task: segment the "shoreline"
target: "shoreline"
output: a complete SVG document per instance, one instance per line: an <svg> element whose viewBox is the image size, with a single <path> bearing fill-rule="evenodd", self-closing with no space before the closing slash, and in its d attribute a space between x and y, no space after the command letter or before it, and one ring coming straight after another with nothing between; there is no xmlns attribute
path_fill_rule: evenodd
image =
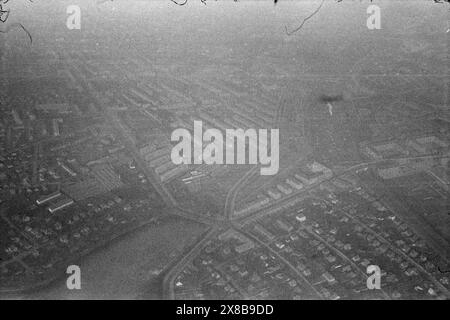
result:
<svg viewBox="0 0 450 320"><path fill-rule="evenodd" d="M0 288L0 300L5 299L12 299L16 298L33 299L32 295L44 289L49 287L62 279L66 276L65 270L56 270L54 275L40 282L31 284L31 285L18 288ZM86 249L79 253L72 259L67 261L67 265L75 264L81 260L86 258L95 253L110 246L128 236L130 236L151 225L156 220L150 220L125 230L109 239L104 241L100 241L98 245L90 249ZM162 217L165 218L177 218L177 216L171 216Z"/></svg>

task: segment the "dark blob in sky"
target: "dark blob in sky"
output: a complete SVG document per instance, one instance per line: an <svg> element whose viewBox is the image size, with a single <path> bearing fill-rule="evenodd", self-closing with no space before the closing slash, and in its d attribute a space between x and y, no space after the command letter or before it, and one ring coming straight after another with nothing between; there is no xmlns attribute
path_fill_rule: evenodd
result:
<svg viewBox="0 0 450 320"><path fill-rule="evenodd" d="M342 94L338 95L327 95L323 94L319 96L319 102L324 103L329 103L333 102L342 101L343 100L343 96Z"/></svg>

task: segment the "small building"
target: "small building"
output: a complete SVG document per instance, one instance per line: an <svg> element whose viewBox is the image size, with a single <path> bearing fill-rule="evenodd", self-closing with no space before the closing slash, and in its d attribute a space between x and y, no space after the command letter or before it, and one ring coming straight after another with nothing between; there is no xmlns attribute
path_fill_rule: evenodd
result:
<svg viewBox="0 0 450 320"><path fill-rule="evenodd" d="M268 190L267 193L272 199L277 200L281 198L281 194L277 192L272 190Z"/></svg>
<svg viewBox="0 0 450 320"><path fill-rule="evenodd" d="M296 179L294 178L290 178L292 179L286 179L286 183L290 186L298 190L301 190L303 188L303 184Z"/></svg>
<svg viewBox="0 0 450 320"><path fill-rule="evenodd" d="M292 189L288 187L284 186L280 184L278 184L277 187L278 190L286 195L288 195L292 193Z"/></svg>
<svg viewBox="0 0 450 320"><path fill-rule="evenodd" d="M306 221L306 216L304 214L300 213L298 214L297 214L295 219L300 222L302 222Z"/></svg>
<svg viewBox="0 0 450 320"><path fill-rule="evenodd" d="M75 202L72 199L68 198L64 198L49 206L49 208L48 209L50 213L53 213L63 209L69 206Z"/></svg>
<svg viewBox="0 0 450 320"><path fill-rule="evenodd" d="M61 193L58 191L56 191L52 193L51 194L42 196L36 200L36 203L39 205L43 204L51 200L55 199L60 196L61 196Z"/></svg>

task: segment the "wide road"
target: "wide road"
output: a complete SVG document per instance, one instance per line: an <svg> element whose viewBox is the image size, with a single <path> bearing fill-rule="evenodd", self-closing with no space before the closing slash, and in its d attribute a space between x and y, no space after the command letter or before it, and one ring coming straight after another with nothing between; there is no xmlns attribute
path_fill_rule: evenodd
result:
<svg viewBox="0 0 450 320"><path fill-rule="evenodd" d="M231 219L235 209L235 204L236 198L239 193L241 189L250 179L256 173L259 168L259 166L254 166L241 177L229 191L227 195L224 207L224 215L227 219Z"/></svg>
<svg viewBox="0 0 450 320"><path fill-rule="evenodd" d="M174 282L177 276L185 267L189 263L198 255L208 240L216 236L221 229L214 227L203 236L203 238L196 243L195 246L190 249L189 252L182 256L179 261L168 270L164 277L163 282L163 298L173 300L175 297L174 286Z"/></svg>
<svg viewBox="0 0 450 320"><path fill-rule="evenodd" d="M375 165L394 160L409 160L420 159L435 158L439 159L444 158L450 158L450 155L422 155L420 156L399 158L393 159L388 159L376 160L368 162L360 163L356 165L350 167L338 173L327 179L308 186L299 191L275 201L266 207L252 213L240 217L236 217L232 220L237 221L242 223L246 223L257 218L266 214L271 210L276 209L283 206L288 204L294 202L298 196L303 194L307 191L311 190L324 183L335 179L351 172L366 168L367 166Z"/></svg>

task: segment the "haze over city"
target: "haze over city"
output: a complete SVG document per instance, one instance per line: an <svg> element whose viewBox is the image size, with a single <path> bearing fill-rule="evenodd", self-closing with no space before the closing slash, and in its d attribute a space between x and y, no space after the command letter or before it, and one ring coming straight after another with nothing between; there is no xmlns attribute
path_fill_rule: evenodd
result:
<svg viewBox="0 0 450 320"><path fill-rule="evenodd" d="M448 4L426 0L396 1L274 1L190 0L183 6L168 0L150 1L40 0L0 0L0 11L9 9L8 19L0 23L0 227L0 299L119 299L234 300L443 299L450 298L450 233L449 186L450 129L448 50ZM173 160L175 129L192 134L190 161ZM209 129L224 140L220 147L234 149L233 160L211 163L219 149L208 149L204 133ZM69 288L69 265L81 269L81 288ZM368 266L377 266L382 287L370 288ZM370 17L378 7L380 24L370 28ZM260 132L279 132L279 139L263 139ZM195 139L194 124L200 121L204 132ZM249 133L243 140L225 133ZM274 165L269 175L261 173L266 165ZM272 154L271 163L260 160Z"/></svg>

